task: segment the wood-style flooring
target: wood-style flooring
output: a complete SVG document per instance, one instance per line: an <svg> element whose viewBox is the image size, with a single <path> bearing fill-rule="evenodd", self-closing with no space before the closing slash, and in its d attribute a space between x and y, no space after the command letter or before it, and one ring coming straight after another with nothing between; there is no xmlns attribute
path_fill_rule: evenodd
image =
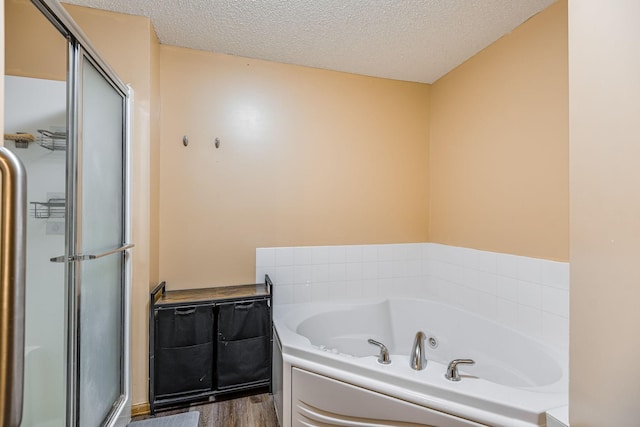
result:
<svg viewBox="0 0 640 427"><path fill-rule="evenodd" d="M156 417L194 411L200 412L199 427L278 427L277 419L271 395L266 393L233 399L201 404L179 409L164 411L157 411ZM135 417L133 421L149 418L149 416L142 416L140 417Z"/></svg>

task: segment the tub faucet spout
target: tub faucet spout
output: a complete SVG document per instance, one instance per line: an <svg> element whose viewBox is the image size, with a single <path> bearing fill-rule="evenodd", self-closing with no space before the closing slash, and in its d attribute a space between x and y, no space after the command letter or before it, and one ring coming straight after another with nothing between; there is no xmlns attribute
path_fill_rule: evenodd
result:
<svg viewBox="0 0 640 427"><path fill-rule="evenodd" d="M426 368L427 360L426 360L424 344L426 336L423 332L419 331L416 335L414 341L411 353L409 359L409 364L411 368L418 371Z"/></svg>

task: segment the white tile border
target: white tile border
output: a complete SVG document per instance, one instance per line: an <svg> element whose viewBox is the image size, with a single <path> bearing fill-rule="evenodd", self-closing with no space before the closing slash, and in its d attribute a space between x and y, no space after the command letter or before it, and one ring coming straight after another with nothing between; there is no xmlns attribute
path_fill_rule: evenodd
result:
<svg viewBox="0 0 640 427"><path fill-rule="evenodd" d="M432 299L459 306L541 340L565 352L568 348L569 296L569 265L566 263L432 243L260 248L256 248L256 281L262 281L265 274L269 274L275 285L274 305L303 302L378 297L403 296Z"/></svg>

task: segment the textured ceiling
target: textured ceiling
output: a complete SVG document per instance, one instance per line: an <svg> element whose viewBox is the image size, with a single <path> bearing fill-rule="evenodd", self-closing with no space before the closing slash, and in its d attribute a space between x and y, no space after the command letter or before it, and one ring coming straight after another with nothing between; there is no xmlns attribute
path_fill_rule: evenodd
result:
<svg viewBox="0 0 640 427"><path fill-rule="evenodd" d="M431 83L554 2L553 0L234 0L64 0L68 3L149 17L162 44L178 46L286 63L401 80Z"/></svg>

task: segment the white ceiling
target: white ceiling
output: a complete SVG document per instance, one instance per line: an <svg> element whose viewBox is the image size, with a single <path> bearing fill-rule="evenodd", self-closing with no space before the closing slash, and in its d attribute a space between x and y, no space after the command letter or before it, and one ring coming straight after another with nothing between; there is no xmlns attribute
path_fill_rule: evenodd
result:
<svg viewBox="0 0 640 427"><path fill-rule="evenodd" d="M63 0L68 3L149 17L162 44L191 48L286 63L408 81L431 83L551 4L556 0L188 0Z"/></svg>

